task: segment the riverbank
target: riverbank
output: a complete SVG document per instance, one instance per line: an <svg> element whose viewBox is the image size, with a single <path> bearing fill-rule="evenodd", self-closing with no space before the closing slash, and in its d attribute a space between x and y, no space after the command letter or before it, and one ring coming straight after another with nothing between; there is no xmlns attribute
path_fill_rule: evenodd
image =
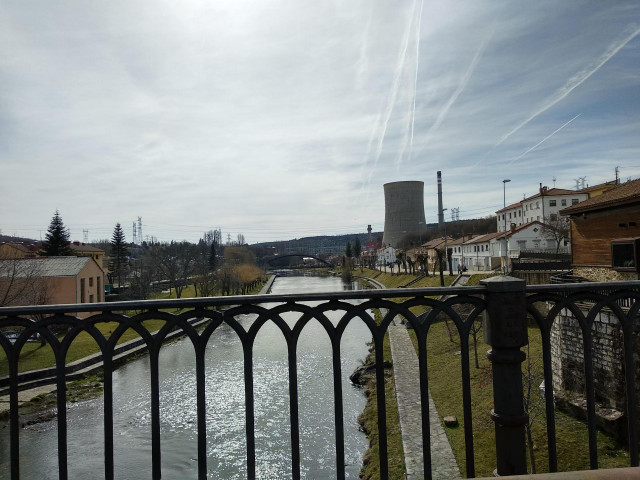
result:
<svg viewBox="0 0 640 480"><path fill-rule="evenodd" d="M385 360L392 360L393 368L386 386L387 408L390 409L389 394L393 397L393 416L398 419L398 438L389 437L389 458L390 478L410 478L414 479L422 478L424 469L421 422L422 416L420 401L421 396L418 375L418 360L406 327L401 324L396 325L392 323L385 338ZM429 398L430 433L432 457L431 469L435 479L460 479L460 473L444 430L441 419L430 395ZM372 275L372 271L361 270L359 281L371 284L376 288L390 288L382 282L387 282L397 288L407 286L428 287L437 281L439 287L439 278L408 275L375 274L375 280L365 275ZM402 454L403 477L397 470L392 472L391 450L399 449ZM375 401L368 401L367 409L371 410L372 429L377 432L377 405ZM366 472L367 478L379 478L379 471ZM376 312L376 319L378 323L386 312ZM447 278L446 283L451 283L454 278ZM395 388L389 389L389 383ZM394 443L401 443L399 447Z"/></svg>
<svg viewBox="0 0 640 480"><path fill-rule="evenodd" d="M26 343L21 355L20 364L22 368L19 377L18 403L20 410L21 424L27 425L48 420L55 417L56 393L56 370L53 366L55 362L52 350L37 343ZM70 348L67 358L73 359L66 366L67 392L68 404L102 395L102 355L96 342L86 334L82 334L74 341L75 347ZM114 352L113 360L114 370L147 352L146 343L135 332L131 332L135 338L119 343ZM8 376L0 378L0 422L8 419L10 410ZM257 293L267 293L277 276L272 275L268 279ZM172 342L184 336L181 331L173 331L166 336L165 343ZM164 325L164 321L151 321L149 331L153 335ZM116 327L115 322L102 325L103 334L109 335ZM206 320L194 318L187 321L197 329ZM8 371L6 355L0 362L0 371ZM132 336L128 331L121 340L125 340ZM22 355L28 356L28 361L23 360ZM188 296L190 290L184 290ZM93 345L84 345L88 342Z"/></svg>
<svg viewBox="0 0 640 480"><path fill-rule="evenodd" d="M429 368L429 392L442 416L455 416L461 421L464 417L462 395L462 385L460 339L455 328L451 329L451 336L445 322L437 322L430 326L427 342L427 361ZM492 375L490 363L485 354L491 347L484 343L481 326L474 349L473 339L469 340L470 378L472 397L472 414L474 443L475 475L491 477L495 468L495 426L488 414L493 407ZM538 327L530 326L529 331L529 346L524 350L531 363L523 362L523 374L525 379L531 377L533 411L530 412L532 423L534 462L538 473L548 472L548 461L546 427L546 415L542 398L538 393L538 387L542 382L542 345ZM559 466L562 471L575 471L589 468L588 428L584 422L555 409L556 431L556 444ZM614 438L598 430L597 437L599 464L602 469L629 466L628 453L624 447L617 444ZM466 476L466 456L464 430L461 426L444 429L462 475ZM397 288L410 281L409 275L393 275L390 279ZM474 274L466 285L478 285L479 280L487 276L486 274ZM417 352L417 341L413 330L408 330L415 351ZM385 277L379 276L374 280L385 283ZM375 275L375 271L365 271L362 275ZM478 353L478 365L474 364L476 349Z"/></svg>

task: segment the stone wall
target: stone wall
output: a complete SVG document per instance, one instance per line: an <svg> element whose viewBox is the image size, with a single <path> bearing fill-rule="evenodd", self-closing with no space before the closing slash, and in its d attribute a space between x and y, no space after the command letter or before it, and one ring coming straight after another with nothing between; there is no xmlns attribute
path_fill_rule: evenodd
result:
<svg viewBox="0 0 640 480"><path fill-rule="evenodd" d="M626 436L626 398L623 333L620 322L611 311L603 309L595 319L592 328L592 352L595 398L597 405L598 425L624 441ZM583 335L578 321L566 308L557 317L551 330L551 346L554 393L559 404L580 415L586 417L586 392L584 364ZM635 364L640 366L640 319L636 318L633 335ZM635 367L636 398L640 401L640 369ZM640 414L640 402L635 407ZM581 414L576 410L584 410ZM583 311L586 317L587 311Z"/></svg>
<svg viewBox="0 0 640 480"><path fill-rule="evenodd" d="M622 272L614 270L610 267L594 266L577 266L573 268L574 275L581 276L595 282L631 281L638 280L638 274L635 272Z"/></svg>

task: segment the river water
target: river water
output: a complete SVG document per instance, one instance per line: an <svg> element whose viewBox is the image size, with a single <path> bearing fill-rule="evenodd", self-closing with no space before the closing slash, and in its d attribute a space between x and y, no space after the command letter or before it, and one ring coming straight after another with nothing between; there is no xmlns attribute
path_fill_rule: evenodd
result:
<svg viewBox="0 0 640 480"><path fill-rule="evenodd" d="M242 346L231 328L222 325L211 338L206 355L207 448L209 478L230 479L246 479L245 407ZM333 383L330 342L323 328L313 320L305 328L299 342L298 357L299 406L302 474L304 478L315 479L335 478L335 460ZM288 367L285 342L279 330L269 322L258 333L254 347L255 430L257 477L263 479L291 478L288 382ZM197 477L196 391L194 351L189 341L185 339L162 346L160 357L160 381L162 470L164 479L188 479ZM151 464L150 371L148 357L141 357L113 373L114 401L114 439L116 479L150 479ZM370 333L361 321L355 321L346 329L342 342L342 359L346 477L357 479L368 440L358 428L357 417L364 407L365 399L361 391L351 385L348 376L366 355ZM98 398L68 406L68 426L69 478L103 478L103 399ZM55 420L27 427L20 432L21 478L57 478L57 424ZM272 287L273 294L339 291L345 288L339 278L312 276L279 276ZM0 433L0 478L8 478L8 427ZM247 329L255 317L246 316L240 321ZM336 322L341 315L328 312L328 318ZM292 314L284 319L293 323L298 314Z"/></svg>

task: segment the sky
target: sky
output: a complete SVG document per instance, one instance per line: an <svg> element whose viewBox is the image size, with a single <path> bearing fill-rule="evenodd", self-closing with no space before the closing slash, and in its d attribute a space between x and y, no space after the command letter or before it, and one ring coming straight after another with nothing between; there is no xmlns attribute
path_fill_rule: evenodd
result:
<svg viewBox="0 0 640 480"><path fill-rule="evenodd" d="M242 234L248 243L360 232L384 230L384 183L397 181L424 181L426 222L437 222L437 170L442 171L445 218L457 207L460 219L487 217L506 205L536 193L540 184L573 190L581 177L588 186L614 179L617 166L621 180L640 177L640 1L627 1L359 0L183 0L123 0L97 1L4 0L0 5L0 233L41 239L57 209L75 241L109 239L117 222L122 225L128 240L132 240L132 223L141 217L143 238L197 241L206 231L220 227L224 239Z"/></svg>

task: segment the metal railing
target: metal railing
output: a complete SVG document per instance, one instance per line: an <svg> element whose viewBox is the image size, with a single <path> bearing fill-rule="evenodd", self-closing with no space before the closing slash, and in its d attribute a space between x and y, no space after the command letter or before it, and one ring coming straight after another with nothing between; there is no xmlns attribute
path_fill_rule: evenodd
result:
<svg viewBox="0 0 640 480"><path fill-rule="evenodd" d="M256 456L254 402L253 342L263 326L270 321L279 328L286 342L288 355L289 401L292 478L301 478L301 468L296 347L299 336L308 322L319 321L330 340L332 350L336 478L345 478L344 413L342 401L341 342L343 333L352 321L363 321L371 332L376 362L380 476L388 479L387 436L383 357L383 341L390 323L401 316L412 326L417 338L421 395L424 478L431 478L431 461L428 388L430 372L427 368L427 341L430 327L445 318L453 322L459 335L460 347L466 474L475 477L474 435L470 375L470 334L484 316L484 336L491 349L488 354L493 369L494 409L487 413L495 423L497 474L504 475L526 473L525 425L528 415L524 412L521 362L526 358L521 348L528 343L527 328L531 318L539 329L542 340L548 444L549 472L557 471L554 389L551 352L551 334L557 315L570 311L582 332L590 459L590 469L598 468L592 345L594 341L592 326L602 308L609 308L619 321L623 339L625 382L630 467L638 466L638 425L634 349L640 305L639 282L548 285L525 287L524 281L510 277L493 277L477 287L377 290L316 294L244 296L71 305L0 308L0 330L20 330L20 336L11 340L0 334L0 344L6 354L9 369L10 411L10 469L12 478L19 479L20 469L18 392L20 388L18 369L20 353L27 340L37 334L51 346L55 355L57 376L58 472L60 478L68 478L65 358L73 340L83 331L94 338L104 358L104 478L114 478L113 364L114 348L127 329L134 329L146 344L150 356L152 462L150 467L153 478L161 478L161 454L159 382L159 353L168 334L177 329L187 336L194 348L196 373L197 443L198 477L207 479L207 421L205 395L205 347L222 323L232 327L242 344L244 355L246 478L256 478ZM160 319L167 323L153 335L142 323L148 319ZM116 322L119 326L106 338L97 327L102 322ZM246 330L237 319L244 314L256 314L256 319ZM282 318L286 312L297 312L300 318L291 326ZM379 324L371 312L376 309L387 312ZM342 313L338 321L330 321L325 314L330 311ZM97 312L85 320L76 318L77 312ZM199 329L188 322L195 317L205 319ZM624 310L617 304L620 299L628 299L631 307ZM427 311L418 321L416 307ZM165 309L182 309L180 314L166 313ZM63 327L65 333L56 335L51 329ZM591 301L589 310L583 310L584 300ZM118 312L142 311L130 316Z"/></svg>

